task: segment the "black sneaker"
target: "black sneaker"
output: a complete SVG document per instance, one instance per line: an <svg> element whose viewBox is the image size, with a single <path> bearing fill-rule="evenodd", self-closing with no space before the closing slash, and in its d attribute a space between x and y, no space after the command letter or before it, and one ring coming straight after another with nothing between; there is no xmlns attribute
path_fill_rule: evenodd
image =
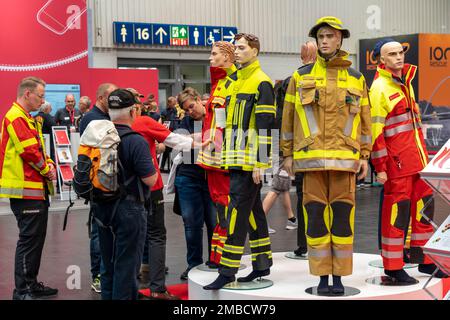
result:
<svg viewBox="0 0 450 320"><path fill-rule="evenodd" d="M187 269L180 275L180 279L183 280L188 280L188 274L190 270L191 269Z"/></svg>
<svg viewBox="0 0 450 320"><path fill-rule="evenodd" d="M37 283L36 283L31 287L30 292L33 296L38 298L43 297L49 297L57 295L58 291L58 289L51 288L46 286L41 282Z"/></svg>
<svg viewBox="0 0 450 320"><path fill-rule="evenodd" d="M23 293L19 293L15 288L13 292L12 300L36 300L36 297L29 293L30 292Z"/></svg>

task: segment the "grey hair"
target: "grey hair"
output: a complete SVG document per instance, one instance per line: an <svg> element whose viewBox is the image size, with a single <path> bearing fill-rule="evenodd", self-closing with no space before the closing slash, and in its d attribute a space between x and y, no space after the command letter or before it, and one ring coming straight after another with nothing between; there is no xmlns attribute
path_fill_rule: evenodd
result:
<svg viewBox="0 0 450 320"><path fill-rule="evenodd" d="M84 101L85 101L88 106L91 106L91 102L92 103L89 97L87 96L83 96L81 97L79 102Z"/></svg>
<svg viewBox="0 0 450 320"><path fill-rule="evenodd" d="M132 117L130 111L134 108L134 104L133 106L127 108L119 109L112 109L110 108L108 113L112 122L119 120L127 120Z"/></svg>
<svg viewBox="0 0 450 320"><path fill-rule="evenodd" d="M43 112L45 113L48 107L51 107L50 101L49 103L47 100L40 106L39 111L39 112Z"/></svg>

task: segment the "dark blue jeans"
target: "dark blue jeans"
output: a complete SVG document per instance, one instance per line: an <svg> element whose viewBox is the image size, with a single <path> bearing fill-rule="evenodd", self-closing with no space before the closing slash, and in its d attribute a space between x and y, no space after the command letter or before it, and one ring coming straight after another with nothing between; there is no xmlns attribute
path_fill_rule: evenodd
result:
<svg viewBox="0 0 450 320"><path fill-rule="evenodd" d="M193 178L187 176L177 175L175 179L175 184L179 199L179 204L181 208L181 213L185 228L185 235L187 247L187 258L188 270L203 263L203 224L206 224L207 235L208 239L208 256L211 249L211 241L213 232L216 222L216 211L210 196L207 181Z"/></svg>
<svg viewBox="0 0 450 320"><path fill-rule="evenodd" d="M99 243L98 226L98 225L93 218L91 226L90 250L91 272L92 280L93 280L100 275L101 270L101 255Z"/></svg>
<svg viewBox="0 0 450 320"><path fill-rule="evenodd" d="M101 294L103 300L136 300L138 287L137 280L137 275L140 265L142 257L145 238L146 226L146 212L143 205L134 201L125 200L121 200L118 206L109 228L104 228L99 225L99 237L103 266L101 273ZM115 204L101 204L96 208L95 213L98 219L104 223L108 223Z"/></svg>

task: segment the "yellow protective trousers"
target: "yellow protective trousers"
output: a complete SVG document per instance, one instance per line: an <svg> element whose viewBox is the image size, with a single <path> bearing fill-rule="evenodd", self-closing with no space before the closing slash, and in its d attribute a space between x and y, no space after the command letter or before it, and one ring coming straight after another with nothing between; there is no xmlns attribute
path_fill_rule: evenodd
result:
<svg viewBox="0 0 450 320"><path fill-rule="evenodd" d="M342 276L350 275L352 271L353 239L354 235L355 191L355 174L351 172L335 171L313 171L304 173L303 188L303 209L305 220L309 264L311 274L319 276L329 275Z"/></svg>

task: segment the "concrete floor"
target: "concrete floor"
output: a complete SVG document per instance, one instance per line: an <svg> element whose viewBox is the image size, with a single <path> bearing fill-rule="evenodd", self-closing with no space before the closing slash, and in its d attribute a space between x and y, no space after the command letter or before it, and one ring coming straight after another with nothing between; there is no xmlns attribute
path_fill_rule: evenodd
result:
<svg viewBox="0 0 450 320"><path fill-rule="evenodd" d="M56 200L49 217L47 237L42 259L39 280L48 285L59 289L59 294L56 299L67 300L95 300L101 297L90 289L90 273L89 244L88 233L86 223L88 216L88 211L80 202L70 214L68 226L66 231L62 231L65 203L60 203L58 208ZM373 187L357 190L357 205L355 223L355 252L377 254L378 203L380 188ZM169 271L167 278L167 285L183 282L178 277L186 269L184 229L181 217L172 212L173 203L169 197L165 205L166 219L166 226L168 234L167 253L167 264ZM11 299L13 287L15 248L18 232L14 215L5 213L0 218L0 300ZM286 222L286 215L283 211L281 204L277 200L268 217L270 227L278 231L271 235L272 247L273 252L293 251L296 247L296 230L285 230ZM443 201L437 196L436 213L436 221L439 225L448 215L448 209ZM72 283L74 271L80 270L81 288L69 289ZM292 207L296 206L296 195L291 191ZM1 203L4 211L9 207L7 203ZM206 250L204 255L206 259Z"/></svg>

